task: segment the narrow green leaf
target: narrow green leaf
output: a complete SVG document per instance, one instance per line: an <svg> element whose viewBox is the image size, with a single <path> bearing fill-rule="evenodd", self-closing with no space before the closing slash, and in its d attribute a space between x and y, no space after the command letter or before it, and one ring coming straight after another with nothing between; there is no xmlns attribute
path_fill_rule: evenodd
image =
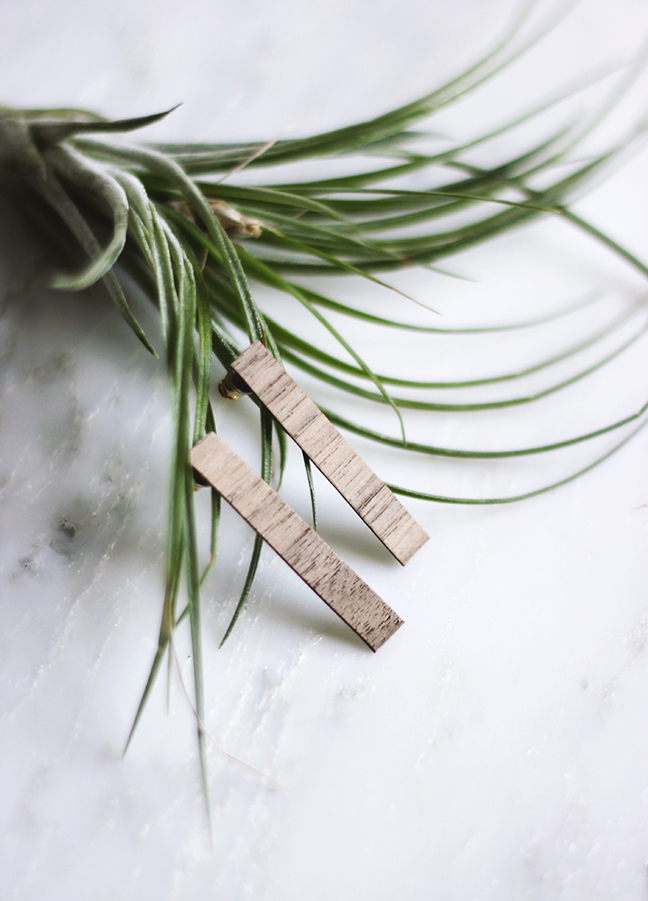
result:
<svg viewBox="0 0 648 901"><path fill-rule="evenodd" d="M597 458L594 462L562 479L553 483L523 494L501 498L461 498L431 494L414 490L391 484L387 486L396 494L413 498L448 504L475 505L488 505L512 503L538 496L565 485L584 475L600 465L620 450L637 434L648 424L648 419L646 419L608 452Z"/></svg>

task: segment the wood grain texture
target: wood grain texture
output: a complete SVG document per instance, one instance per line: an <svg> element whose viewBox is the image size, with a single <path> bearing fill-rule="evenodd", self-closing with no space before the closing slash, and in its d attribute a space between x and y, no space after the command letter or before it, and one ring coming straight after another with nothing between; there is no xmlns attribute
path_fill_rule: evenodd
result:
<svg viewBox="0 0 648 901"><path fill-rule="evenodd" d="M332 549L292 508L214 433L208 433L191 451L191 461L194 468L250 525L320 597L336 613L375 651L401 626L403 621Z"/></svg>
<svg viewBox="0 0 648 901"><path fill-rule="evenodd" d="M384 483L371 469L261 342L255 342L232 363L232 368L243 380L283 427L401 564L406 564L413 555L429 538L427 534Z"/></svg>

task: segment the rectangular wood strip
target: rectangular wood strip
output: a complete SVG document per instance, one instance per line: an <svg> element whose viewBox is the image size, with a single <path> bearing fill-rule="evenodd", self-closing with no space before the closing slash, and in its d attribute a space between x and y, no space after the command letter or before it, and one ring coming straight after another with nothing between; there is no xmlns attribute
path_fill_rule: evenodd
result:
<svg viewBox="0 0 648 901"><path fill-rule="evenodd" d="M232 368L308 456L395 557L404 565L429 538L427 534L395 496L357 453L335 427L302 390L261 342L255 342L232 363Z"/></svg>
<svg viewBox="0 0 648 901"><path fill-rule="evenodd" d="M320 597L337 614L375 651L402 625L402 620L335 552L306 522L223 441L214 433L210 433L192 448L191 461L194 468L249 524Z"/></svg>

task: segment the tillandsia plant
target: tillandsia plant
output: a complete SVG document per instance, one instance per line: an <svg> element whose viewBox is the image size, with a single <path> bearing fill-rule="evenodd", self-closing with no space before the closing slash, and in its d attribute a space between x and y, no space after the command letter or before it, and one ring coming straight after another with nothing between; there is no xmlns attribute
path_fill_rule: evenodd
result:
<svg viewBox="0 0 648 901"><path fill-rule="evenodd" d="M647 275L644 265L569 209L567 204L641 132L641 127L594 157L575 162L573 153L636 73L634 68L605 106L588 119L557 130L521 152L480 167L467 159L522 126L567 96L554 97L470 141L453 146L411 127L474 91L515 60L540 34L516 47L511 34L472 67L420 99L365 122L310 137L237 144L137 144L112 140L112 134L136 131L169 113L113 122L78 109L32 110L3 109L0 115L0 155L5 172L24 186L44 227L61 239L61 221L67 228L65 241L89 260L79 272L53 276L51 287L79 291L101 280L121 314L149 354L158 354L132 312L127 293L136 282L158 307L173 408L173 431L165 589L158 646L134 725L134 730L166 653L171 663L174 629L188 616L192 640L196 715L205 780L200 588L216 559L220 498L212 492L210 560L200 571L194 504L195 481L188 457L192 445L217 426L209 395L214 357L226 370L248 342L262 340L275 356L323 383L370 404L389 404L399 425L392 436L363 426L328 408L324 412L337 427L407 453L475 459L503 458L546 453L589 440L632 423L642 428L644 409L590 432L545 445L487 452L407 442L401 410L475 410L528 404L589 375L638 339L646 326L593 363L535 393L470 404L427 400L424 391L510 382L551 367L612 335L621 320L530 367L487 378L445 382L389 377L373 370L327 316L329 311L389 329L434 334L481 331L412 324L399 317L384 318L312 288L311 275L353 274L385 287L389 273L409 266L435 266L452 255L542 215L562 216L608 245ZM340 349L332 354L280 322L256 301L250 286L256 283L283 292L327 330ZM281 481L286 455L286 435L263 407L259 408L262 479ZM506 503L549 490L591 469L630 439L632 432L597 460L561 481L515 497L474 499L426 494L406 486L390 486L395 493L447 503ZM281 180L282 165L334 156L351 163L346 174L313 180ZM239 603L225 637L229 634L252 588L263 543L257 536ZM418 183L434 171L434 187L403 188L398 181L417 173ZM180 601L183 581L186 585L187 605Z"/></svg>

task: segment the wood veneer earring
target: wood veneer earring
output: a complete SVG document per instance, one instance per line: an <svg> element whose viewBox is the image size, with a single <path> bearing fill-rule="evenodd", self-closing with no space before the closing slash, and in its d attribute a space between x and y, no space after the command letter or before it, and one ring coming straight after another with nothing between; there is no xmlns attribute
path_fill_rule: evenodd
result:
<svg viewBox="0 0 648 901"><path fill-rule="evenodd" d="M319 596L375 652L404 622L267 483L262 480L216 433L209 433L195 445L191 452L191 462L195 471L213 487Z"/></svg>
<svg viewBox="0 0 648 901"><path fill-rule="evenodd" d="M406 564L413 555L429 538L427 534L384 483L371 469L261 342L257 340L232 362L230 372L221 385L221 393L232 391L239 395L249 389L268 410L402 565Z"/></svg>

